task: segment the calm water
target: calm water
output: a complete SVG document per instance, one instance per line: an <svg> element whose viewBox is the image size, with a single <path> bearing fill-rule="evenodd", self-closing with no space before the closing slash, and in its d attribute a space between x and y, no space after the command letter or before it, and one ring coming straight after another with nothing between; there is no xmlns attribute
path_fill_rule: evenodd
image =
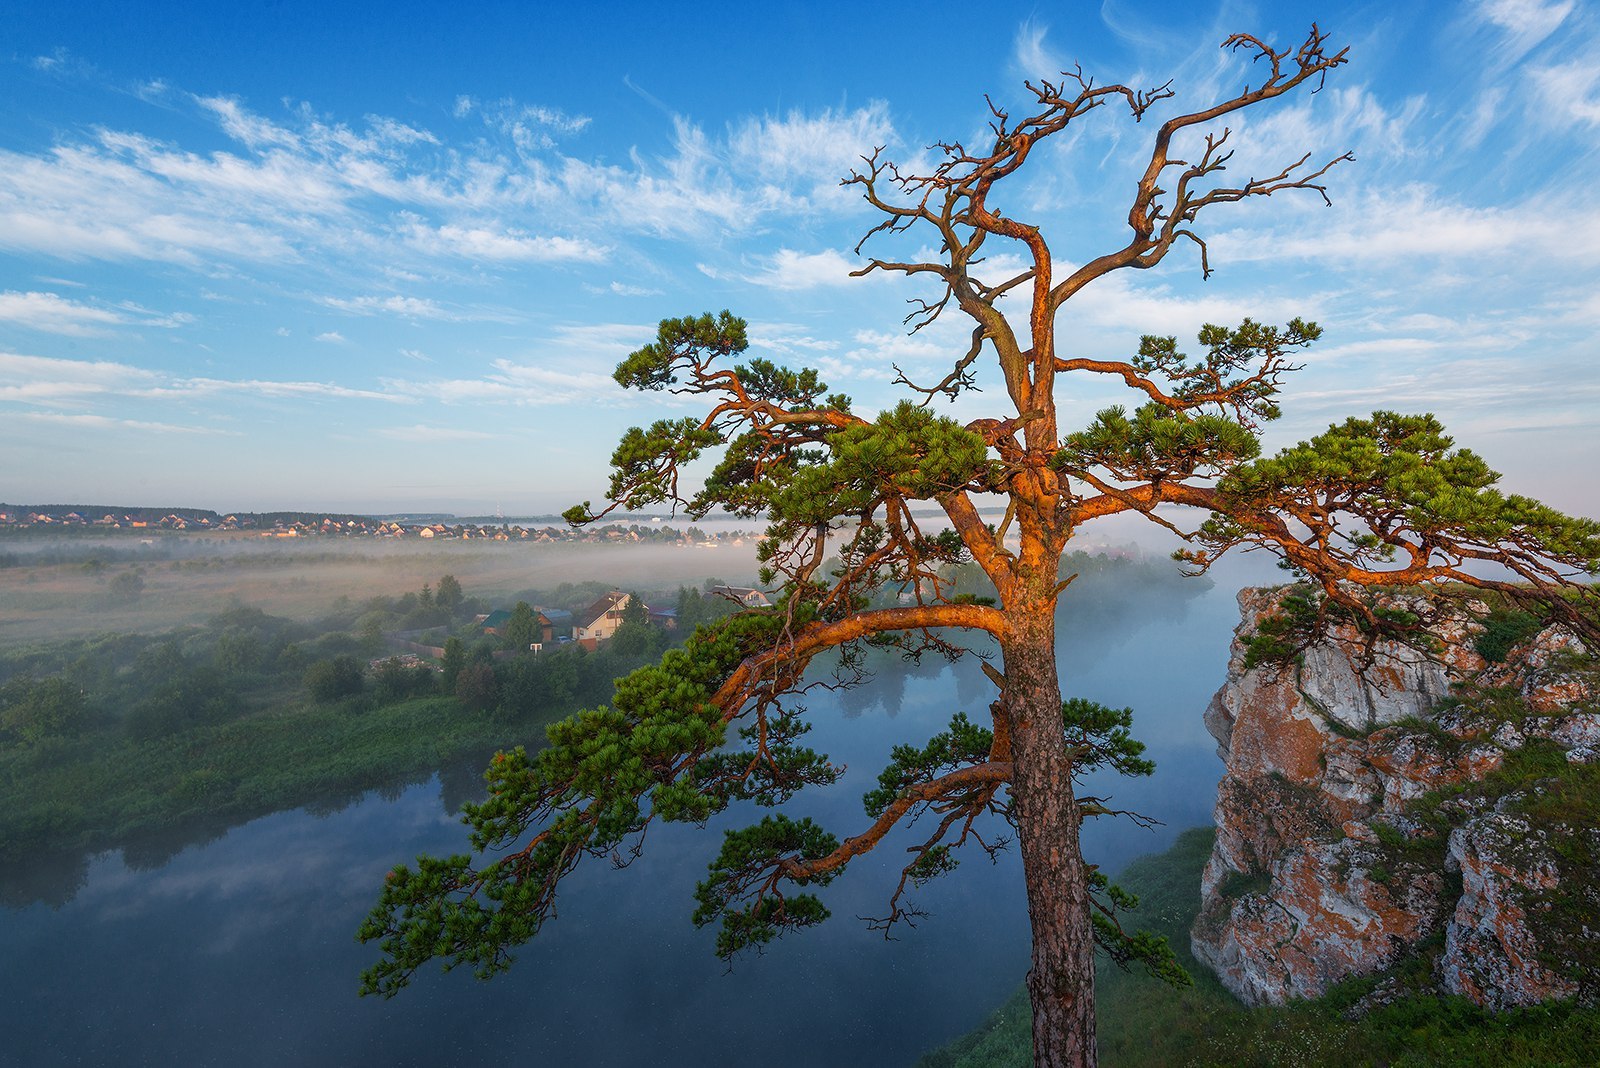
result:
<svg viewBox="0 0 1600 1068"><path fill-rule="evenodd" d="M131 867L117 852L92 859L82 886L67 904L0 911L0 998L5 1022L0 1061L6 1064L451 1065L495 1059L551 1065L898 1065L975 1024L1019 981L1027 965L1026 913L1016 852L991 865L980 852L915 899L930 915L889 942L854 918L882 911L897 849L879 849L824 892L835 918L727 971L711 954L712 933L691 926L692 892L721 836L679 826L653 827L644 857L623 871L588 861L565 883L559 914L509 973L485 985L464 972L428 971L392 1002L355 998L356 976L375 956L352 937L388 867L421 853L464 849L466 836L452 812L461 800L460 774L317 816L303 809L259 819L162 862ZM1108 869L1167 845L1180 829L1207 822L1220 766L1199 717L1223 675L1240 573L1175 603L1093 593L1082 600L1094 609L1062 634L1064 691L1136 709L1135 727L1159 765L1153 779L1100 784L1117 802L1164 820L1153 832L1114 822L1089 828L1085 851ZM811 700L816 745L850 766L844 783L816 799L811 811L842 837L866 826L859 802L895 741L923 741L959 709L981 713L992 692L972 664L940 665L881 675L864 689Z"/></svg>

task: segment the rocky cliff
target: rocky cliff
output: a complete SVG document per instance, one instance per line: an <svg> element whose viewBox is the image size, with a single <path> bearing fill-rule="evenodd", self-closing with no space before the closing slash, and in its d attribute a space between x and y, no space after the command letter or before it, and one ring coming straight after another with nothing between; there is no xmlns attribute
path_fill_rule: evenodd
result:
<svg viewBox="0 0 1600 1068"><path fill-rule="evenodd" d="M1557 997L1597 998L1600 986L1600 705L1594 698L1593 663L1577 641L1552 627L1499 649L1483 640L1486 605L1451 615L1428 606L1438 647L1427 653L1391 644L1364 653L1353 632L1336 632L1289 661L1246 668L1249 635L1278 607L1282 591L1245 590L1227 680L1205 714L1226 765L1215 810L1218 837L1202 881L1203 907L1192 934L1193 951L1242 999L1253 1005L1321 995L1332 984L1426 956L1433 986L1497 1009Z"/></svg>

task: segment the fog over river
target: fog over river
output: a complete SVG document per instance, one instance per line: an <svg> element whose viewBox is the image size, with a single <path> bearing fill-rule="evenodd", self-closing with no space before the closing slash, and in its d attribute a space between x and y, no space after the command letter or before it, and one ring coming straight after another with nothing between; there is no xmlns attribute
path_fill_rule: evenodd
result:
<svg viewBox="0 0 1600 1068"><path fill-rule="evenodd" d="M898 1065L975 1024L1018 983L1027 967L1026 911L1018 855L1013 848L992 865L980 851L914 897L929 915L888 942L856 918L882 913L900 852L893 839L822 892L834 918L726 969L712 954L713 932L691 926L692 891L721 840L717 831L663 824L651 828L643 857L622 871L588 860L563 885L558 918L520 952L514 970L488 983L431 967L393 1001L356 998L357 975L376 955L352 937L389 868L420 853L464 850L466 833L452 813L477 785L474 768L455 768L386 797L374 792L335 812L281 811L139 871L114 852L93 858L81 888L63 905L0 910L0 968L7 1022L0 1060L7 1064L448 1065L495 1061L557 1065ZM1135 730L1158 765L1152 779L1091 783L1090 788L1164 823L1149 831L1125 821L1097 823L1086 832L1086 854L1112 872L1135 856L1165 848L1181 829L1208 822L1220 766L1200 715L1223 676L1239 586L1282 579L1265 561L1243 560L1218 569L1214 582L1120 590L1115 577L1072 587L1061 637L1063 692L1135 709ZM993 691L971 659L885 670L859 689L811 694L812 743L849 768L841 784L813 796L804 810L843 838L867 825L860 801L898 741L923 742L960 709L981 717ZM749 822L743 810L718 826Z"/></svg>

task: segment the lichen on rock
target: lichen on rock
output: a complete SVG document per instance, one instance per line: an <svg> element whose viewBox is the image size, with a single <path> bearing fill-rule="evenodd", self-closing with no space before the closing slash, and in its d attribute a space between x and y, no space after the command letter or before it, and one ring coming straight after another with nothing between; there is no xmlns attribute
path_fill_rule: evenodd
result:
<svg viewBox="0 0 1600 1068"><path fill-rule="evenodd" d="M1202 881L1203 906L1192 936L1193 950L1240 999L1254 1005L1322 995L1336 982L1389 969L1423 943L1442 946L1435 966L1439 988L1493 1008L1600 994L1598 930L1600 910L1599 830L1566 812L1534 813L1538 805L1506 784L1568 767L1600 780L1600 713L1593 708L1593 667L1582 644L1558 628L1545 628L1492 663L1473 649L1484 604L1459 610L1428 606L1433 648L1370 641L1336 630L1292 659L1249 666L1250 637L1279 604L1284 591L1245 590L1226 681L1204 714L1226 766L1216 802L1217 840ZM1571 775L1548 796L1565 797L1580 786ZM1559 758L1542 766L1528 754Z"/></svg>

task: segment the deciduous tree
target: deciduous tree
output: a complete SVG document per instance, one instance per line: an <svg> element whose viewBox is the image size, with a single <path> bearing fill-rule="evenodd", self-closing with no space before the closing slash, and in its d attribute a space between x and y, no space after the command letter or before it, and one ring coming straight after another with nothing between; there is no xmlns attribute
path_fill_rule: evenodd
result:
<svg viewBox="0 0 1600 1068"><path fill-rule="evenodd" d="M525 601L520 601L515 604L505 628L503 641L506 648L522 653L529 652L531 645L541 640L541 634L537 618L531 606Z"/></svg>
<svg viewBox="0 0 1600 1068"><path fill-rule="evenodd" d="M463 599L463 590L458 580L453 575L447 574L440 578L434 596L435 603L448 611L453 612L461 603Z"/></svg>
<svg viewBox="0 0 1600 1068"><path fill-rule="evenodd" d="M1089 285L1117 271L1151 269L1181 244L1195 248L1203 275L1212 270L1198 220L1220 206L1294 191L1323 195L1323 177L1341 160L1290 159L1261 176L1230 183L1229 115L1316 87L1347 60L1315 27L1297 48L1278 49L1244 34L1223 43L1250 60L1253 81L1235 95L1160 122L1131 195L1124 241L1106 251L1054 250L1025 200L1008 195L1043 142L1115 105L1150 119L1174 91L1096 84L1078 72L1028 86L1032 99L1020 118L995 106L982 147L945 143L930 170L903 169L876 152L847 180L883 218L865 237L937 253L868 260L857 274L899 273L932 286L907 319L914 331L949 313L966 317L971 339L938 382L899 381L911 399L871 416L827 388L816 373L748 356L745 323L728 313L663 321L656 340L624 359L615 376L623 386L702 398L705 412L628 431L614 454L609 506L631 511L670 502L697 518L716 510L766 519L762 583L782 586L778 606L731 616L617 685L614 702L551 727L547 749L498 755L488 772L489 800L466 809L474 847L493 856L430 858L394 870L360 936L381 942L384 959L365 976L365 991L392 994L433 957L492 975L552 913L561 879L583 858L622 851L655 819L698 821L751 798L778 810L745 830L730 832L698 893L697 922L720 924L719 949L730 954L826 917L821 888L900 827L921 817L882 923L903 917L905 888L953 869L961 847L984 842L984 818L1009 820L1019 843L1033 934L1029 988L1038 1065L1094 1063L1093 955L1097 939L1121 958L1166 967L1161 947L1120 930L1116 897L1080 857L1080 823L1105 807L1074 787L1093 764L1144 771L1120 713L1063 699L1054 639L1062 552L1087 524L1127 512L1173 527L1174 505L1202 516L1184 556L1198 570L1237 545L1270 548L1316 584L1315 616L1355 619L1371 632L1417 629L1426 622L1387 608L1374 589L1393 587L1489 588L1593 637L1594 590L1574 580L1600 560L1600 527L1495 489L1495 474L1427 417L1379 412L1267 459L1259 456L1259 426L1278 416L1278 385L1320 333L1312 322L1204 327L1192 359L1172 337L1145 337L1125 359L1099 359L1060 350L1057 314ZM796 792L835 781L839 770L803 743L807 725L795 697L816 657L876 643L956 655L962 631L988 635L999 657L983 665L997 692L981 721L960 714L926 746L899 746L866 802L866 822L845 839L789 811ZM1058 405L1080 382L1123 383L1137 406L1108 408L1078 431L1059 426ZM989 416L959 423L931 407L975 388L980 360L996 368L1003 388ZM972 561L989 577L994 604L950 589L948 566ZM684 467L713 449L717 458L698 493L679 487ZM909 604L868 608L884 585L906 592ZM992 502L1005 518L990 526L978 508ZM583 506L568 517L583 523L606 513ZM943 514L935 526L917 509L931 501Z"/></svg>

